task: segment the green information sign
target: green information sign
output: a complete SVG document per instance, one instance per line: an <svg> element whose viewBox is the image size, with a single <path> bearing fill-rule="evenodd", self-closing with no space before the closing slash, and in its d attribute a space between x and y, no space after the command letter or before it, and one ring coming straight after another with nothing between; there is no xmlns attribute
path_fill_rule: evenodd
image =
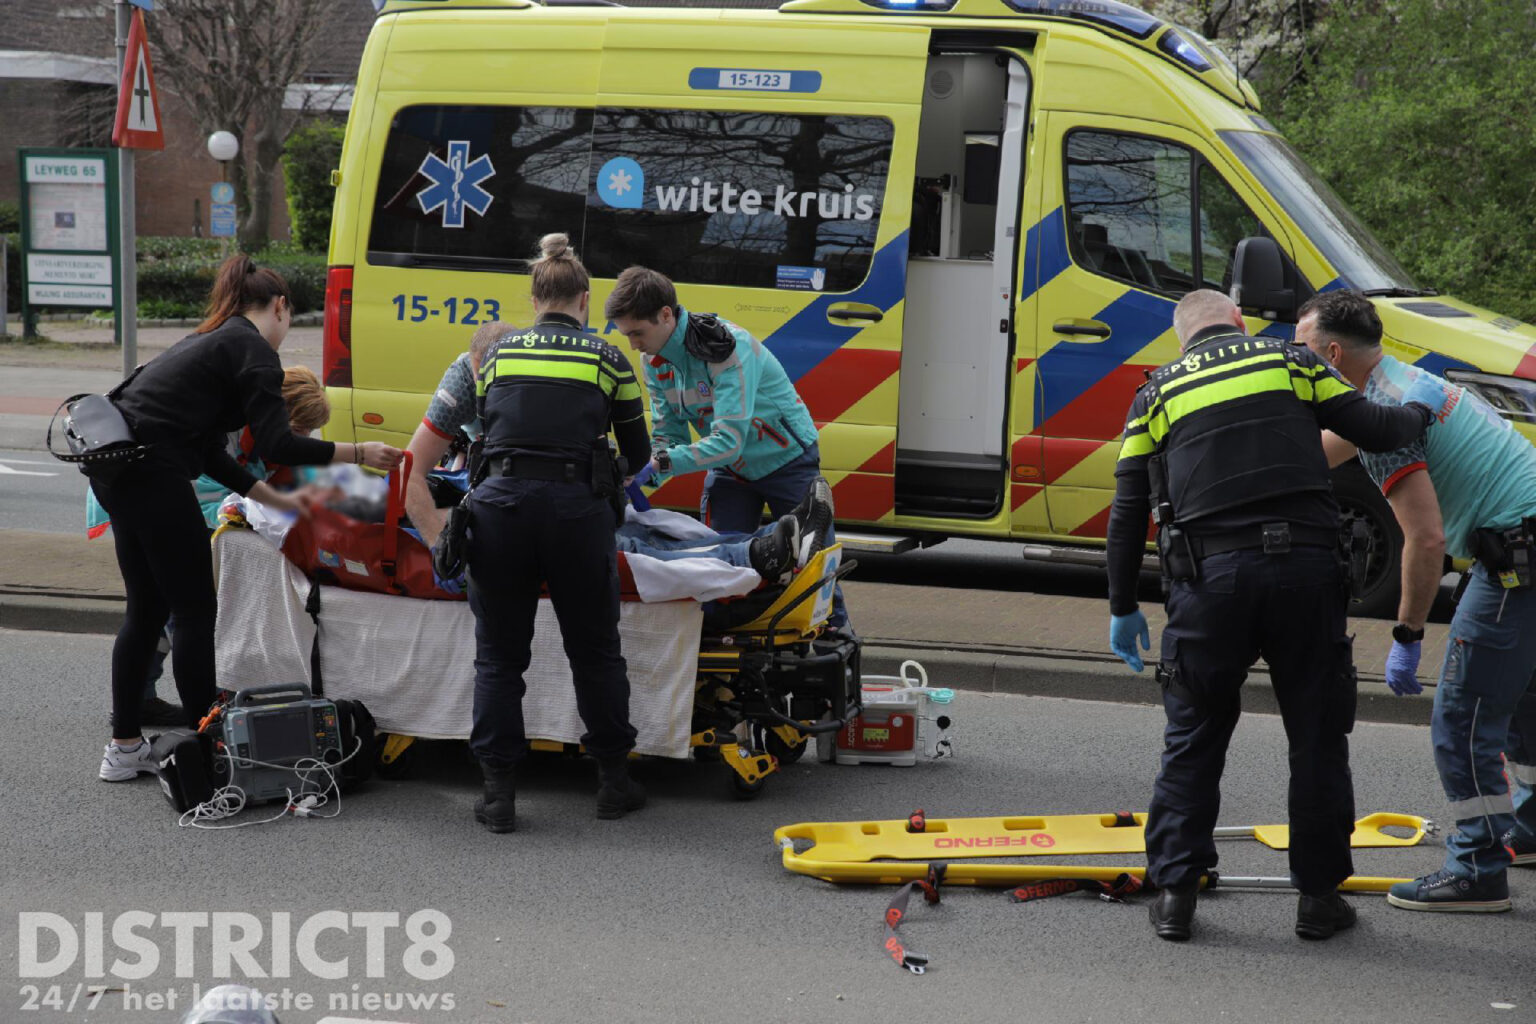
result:
<svg viewBox="0 0 1536 1024"><path fill-rule="evenodd" d="M24 332L35 334L34 307L78 306L118 310L118 262L119 235L116 151L107 149L63 149L19 148Z"/></svg>

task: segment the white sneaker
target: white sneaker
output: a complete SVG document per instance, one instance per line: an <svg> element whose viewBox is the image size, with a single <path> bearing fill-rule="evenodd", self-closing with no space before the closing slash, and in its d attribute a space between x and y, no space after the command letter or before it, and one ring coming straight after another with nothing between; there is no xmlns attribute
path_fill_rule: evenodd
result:
<svg viewBox="0 0 1536 1024"><path fill-rule="evenodd" d="M141 739L140 745L132 750L123 750L111 741L107 744L98 775L102 780L112 782L128 781L144 773L152 773L156 771L157 766L153 756L151 744L147 739Z"/></svg>

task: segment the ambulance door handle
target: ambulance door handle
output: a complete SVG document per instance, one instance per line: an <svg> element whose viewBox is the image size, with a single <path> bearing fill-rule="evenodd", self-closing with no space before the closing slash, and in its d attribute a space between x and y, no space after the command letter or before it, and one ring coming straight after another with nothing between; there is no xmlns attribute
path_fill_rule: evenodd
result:
<svg viewBox="0 0 1536 1024"><path fill-rule="evenodd" d="M876 308L859 304L846 303L830 306L827 313L828 319L845 321L856 320L877 323L883 321L883 313Z"/></svg>
<svg viewBox="0 0 1536 1024"><path fill-rule="evenodd" d="M1110 338L1111 330L1107 325L1097 321L1062 320L1055 323L1052 329L1059 334L1092 337L1102 339Z"/></svg>

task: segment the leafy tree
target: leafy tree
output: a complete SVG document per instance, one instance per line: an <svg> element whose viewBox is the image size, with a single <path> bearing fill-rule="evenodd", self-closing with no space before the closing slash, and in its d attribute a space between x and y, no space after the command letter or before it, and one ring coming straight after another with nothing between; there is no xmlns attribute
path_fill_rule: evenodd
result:
<svg viewBox="0 0 1536 1024"><path fill-rule="evenodd" d="M283 109L287 87L300 81L312 63L316 45L329 20L324 0L163 0L157 7L155 30L161 41L153 53L156 67L190 109L204 133L228 129L241 140L241 153L230 166L240 216L239 239L242 249L257 250L269 239L271 191L285 139L297 121L297 112Z"/></svg>
<svg viewBox="0 0 1536 1024"><path fill-rule="evenodd" d="M1536 11L1528 0L1340 0L1328 25L1327 49L1310 70L1307 83L1270 115L1421 283L1528 321L1536 321L1536 235L1536 138L1529 121L1530 98L1536 93Z"/></svg>
<svg viewBox="0 0 1536 1024"><path fill-rule="evenodd" d="M330 182L330 172L339 166L344 134L344 125L328 118L317 118L307 122L290 135L284 147L283 166L289 214L294 231L294 239L304 251L325 252L328 243L335 192Z"/></svg>
<svg viewBox="0 0 1536 1024"><path fill-rule="evenodd" d="M1211 41L1233 62L1242 76L1254 82L1267 102L1280 99L1303 78L1325 39L1322 23L1331 9L1340 5L1340 0L1149 0L1144 6L1148 12L1193 31Z"/></svg>

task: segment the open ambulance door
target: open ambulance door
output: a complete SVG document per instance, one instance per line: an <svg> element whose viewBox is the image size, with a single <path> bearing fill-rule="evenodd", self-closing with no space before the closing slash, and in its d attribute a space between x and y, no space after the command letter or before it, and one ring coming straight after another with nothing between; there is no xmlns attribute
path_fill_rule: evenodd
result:
<svg viewBox="0 0 1536 1024"><path fill-rule="evenodd" d="M1013 378L1020 204L1024 172L1031 79L1023 54L986 40L936 32L924 79L922 118L916 160L903 329L896 462L896 503L899 514L964 519L995 519L1005 508L1010 459L1006 421Z"/></svg>

